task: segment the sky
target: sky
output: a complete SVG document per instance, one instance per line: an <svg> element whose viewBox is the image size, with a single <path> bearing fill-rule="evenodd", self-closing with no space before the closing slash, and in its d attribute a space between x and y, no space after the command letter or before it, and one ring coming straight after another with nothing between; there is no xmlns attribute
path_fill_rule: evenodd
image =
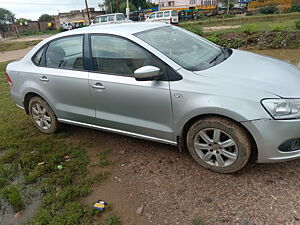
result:
<svg viewBox="0 0 300 225"><path fill-rule="evenodd" d="M83 9L85 8L85 0L0 0L0 8L4 8L9 10L16 15L16 18L24 18L33 20L37 20L41 14L46 13L52 15L56 15L60 12L68 12L72 10ZM98 5L100 3L104 0L87 0L90 8L95 8L95 10L99 10Z"/></svg>

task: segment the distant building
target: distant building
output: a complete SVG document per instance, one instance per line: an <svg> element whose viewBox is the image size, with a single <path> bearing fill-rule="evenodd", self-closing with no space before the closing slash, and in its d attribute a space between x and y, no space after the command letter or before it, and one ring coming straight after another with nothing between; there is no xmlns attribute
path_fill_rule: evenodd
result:
<svg viewBox="0 0 300 225"><path fill-rule="evenodd" d="M153 3L158 4L159 8L159 10L167 10L171 9L178 10L200 9L204 9L202 10L209 9L207 10L216 9L217 7L218 1L216 0L154 0Z"/></svg>
<svg viewBox="0 0 300 225"><path fill-rule="evenodd" d="M108 8L106 4L98 4L99 10L102 11L107 12Z"/></svg>
<svg viewBox="0 0 300 225"><path fill-rule="evenodd" d="M63 24L73 23L80 22L84 24L85 25L89 25L87 10L85 9L83 10L73 10L69 12L64 13L60 13L54 17L55 19L55 24L57 29L59 29L62 25ZM105 14L105 11L96 11L94 10L96 9L92 8L87 9L89 10L91 20L93 20L96 16L100 15Z"/></svg>
<svg viewBox="0 0 300 225"><path fill-rule="evenodd" d="M293 2L297 2L297 0L245 0L243 1L248 2L248 10L252 11L253 10L257 10L259 8L274 4L277 5L280 10L286 10L291 8Z"/></svg>

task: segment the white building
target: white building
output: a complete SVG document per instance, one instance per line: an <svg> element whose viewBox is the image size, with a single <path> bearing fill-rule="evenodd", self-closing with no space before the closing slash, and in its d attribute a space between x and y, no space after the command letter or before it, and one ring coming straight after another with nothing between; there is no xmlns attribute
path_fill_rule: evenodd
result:
<svg viewBox="0 0 300 225"><path fill-rule="evenodd" d="M159 10L175 9L177 10L196 9L215 9L217 5L218 0L153 0L153 4L154 3L159 5Z"/></svg>

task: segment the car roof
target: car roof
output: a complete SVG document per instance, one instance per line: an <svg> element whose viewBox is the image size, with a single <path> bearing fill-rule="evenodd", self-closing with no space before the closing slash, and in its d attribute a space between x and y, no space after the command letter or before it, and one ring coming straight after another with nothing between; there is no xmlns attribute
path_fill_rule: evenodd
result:
<svg viewBox="0 0 300 225"><path fill-rule="evenodd" d="M51 40L52 39L60 37L78 34L93 33L109 34L113 34L125 36L144 31L165 26L170 26L170 25L162 23L152 22L131 22L129 23L111 24L107 24L99 26L91 26L68 31L52 36Z"/></svg>

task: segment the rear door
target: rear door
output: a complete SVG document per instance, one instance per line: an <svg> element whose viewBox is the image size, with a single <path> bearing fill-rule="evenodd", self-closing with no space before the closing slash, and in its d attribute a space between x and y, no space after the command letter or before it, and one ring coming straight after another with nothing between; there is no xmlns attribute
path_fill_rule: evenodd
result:
<svg viewBox="0 0 300 225"><path fill-rule="evenodd" d="M171 11L164 11L164 18L163 16L164 20L163 22L169 24L170 22Z"/></svg>
<svg viewBox="0 0 300 225"><path fill-rule="evenodd" d="M102 35L91 35L91 49L94 72L90 72L89 77L89 83L96 110L96 119L98 125L113 130L120 130L126 133L135 134L145 137L168 140L172 140L173 134L172 112L169 85L169 83L165 77L166 72L164 63L143 48L128 40L118 36ZM133 74L135 70L146 65L151 65L161 68L162 81L136 81Z"/></svg>
<svg viewBox="0 0 300 225"><path fill-rule="evenodd" d="M178 12L177 10L171 10L171 20L170 20L172 24L178 24L179 21Z"/></svg>
<svg viewBox="0 0 300 225"><path fill-rule="evenodd" d="M90 92L88 82L88 72L84 70L83 61L83 51L84 35L75 35L61 38L51 41L43 54L43 60L40 65L36 68L36 72L34 76L34 81L38 86L46 100L51 106L59 119L69 120L90 123L95 120L95 111Z"/></svg>

